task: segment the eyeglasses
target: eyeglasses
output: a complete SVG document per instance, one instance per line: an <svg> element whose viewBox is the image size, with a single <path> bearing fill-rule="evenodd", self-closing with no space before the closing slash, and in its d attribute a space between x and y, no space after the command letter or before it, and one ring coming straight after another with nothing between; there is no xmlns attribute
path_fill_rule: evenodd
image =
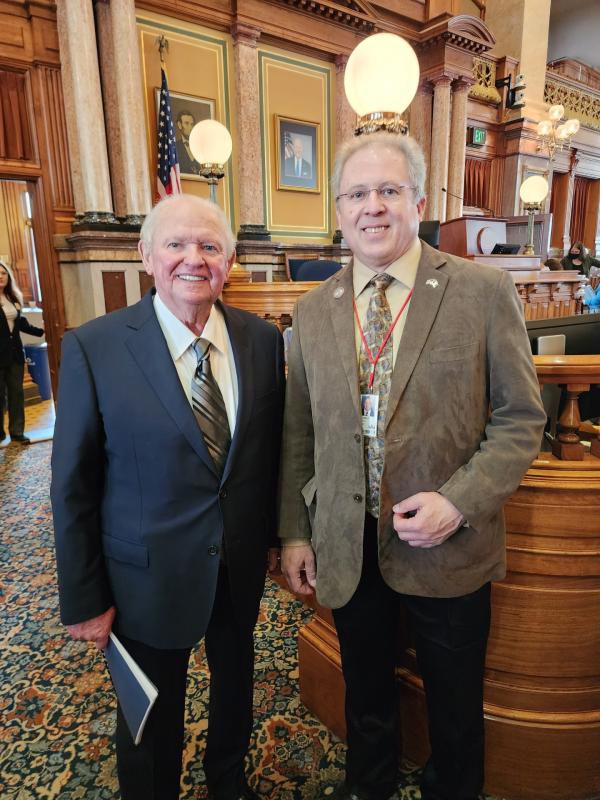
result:
<svg viewBox="0 0 600 800"><path fill-rule="evenodd" d="M416 187L407 185L386 184L380 187L362 188L357 188L350 192L341 194L336 197L336 202L345 197L347 204L358 207L366 203L372 192L376 192L380 200L392 204L400 201L402 195L402 191L407 189L415 191Z"/></svg>

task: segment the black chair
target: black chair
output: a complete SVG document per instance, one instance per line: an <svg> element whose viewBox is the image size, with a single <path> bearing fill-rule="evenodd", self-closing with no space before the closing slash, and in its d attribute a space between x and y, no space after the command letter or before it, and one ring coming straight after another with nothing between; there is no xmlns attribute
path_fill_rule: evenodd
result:
<svg viewBox="0 0 600 800"><path fill-rule="evenodd" d="M440 224L439 220L420 221L418 234L419 238L431 246L439 250L440 228Z"/></svg>
<svg viewBox="0 0 600 800"><path fill-rule="evenodd" d="M342 264L336 261L330 260L307 260L298 269L296 273L296 281L323 281L330 277L342 268Z"/></svg>

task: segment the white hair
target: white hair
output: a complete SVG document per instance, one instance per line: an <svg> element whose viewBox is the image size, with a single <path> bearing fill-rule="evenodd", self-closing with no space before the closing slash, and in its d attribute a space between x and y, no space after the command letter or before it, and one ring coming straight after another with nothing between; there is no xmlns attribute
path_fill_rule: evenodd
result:
<svg viewBox="0 0 600 800"><path fill-rule="evenodd" d="M140 231L140 238L145 247L151 250L156 227L165 208L171 205L184 202L197 208L199 219L209 215L216 220L224 236L226 256L229 260L235 249L235 239L227 217L221 208L210 200L187 194L179 194L177 195L169 195L159 201L145 218Z"/></svg>
<svg viewBox="0 0 600 800"><path fill-rule="evenodd" d="M381 131L374 133L357 136L347 140L341 145L337 152L331 179L331 183L333 194L336 200L340 192L342 173L348 159L357 152L368 147L386 147L397 150L404 156L411 185L415 187L415 198L417 202L425 197L426 166L423 152L419 144L410 136Z"/></svg>

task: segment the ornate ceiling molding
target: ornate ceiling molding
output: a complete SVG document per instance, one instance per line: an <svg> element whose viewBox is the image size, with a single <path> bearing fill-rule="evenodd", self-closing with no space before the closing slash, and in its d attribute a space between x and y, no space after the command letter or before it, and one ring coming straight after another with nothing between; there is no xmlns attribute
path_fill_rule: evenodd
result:
<svg viewBox="0 0 600 800"><path fill-rule="evenodd" d="M370 4L364 0L338 0L334 3L330 0L280 0L281 4L286 5L297 10L317 16L327 21L336 23L366 34L373 33L376 28L375 22L376 16Z"/></svg>
<svg viewBox="0 0 600 800"><path fill-rule="evenodd" d="M468 15L458 15L450 19L425 28L420 32L418 49L426 49L439 43L440 41L471 52L477 54L484 53L493 48L496 41L486 25L478 18Z"/></svg>

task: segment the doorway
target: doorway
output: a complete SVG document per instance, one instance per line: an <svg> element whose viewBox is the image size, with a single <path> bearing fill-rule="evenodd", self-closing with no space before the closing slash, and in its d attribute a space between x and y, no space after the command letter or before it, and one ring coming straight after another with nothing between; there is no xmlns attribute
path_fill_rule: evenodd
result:
<svg viewBox="0 0 600 800"><path fill-rule="evenodd" d="M21 315L32 326L46 330L52 325L52 303L45 304L40 278L34 219L36 182L17 179L0 179L0 258L10 269L23 299ZM24 374L23 386L26 410L27 434L34 442L52 437L54 413L47 348L45 337L37 337L22 331L21 336L24 347L27 365Z"/></svg>

